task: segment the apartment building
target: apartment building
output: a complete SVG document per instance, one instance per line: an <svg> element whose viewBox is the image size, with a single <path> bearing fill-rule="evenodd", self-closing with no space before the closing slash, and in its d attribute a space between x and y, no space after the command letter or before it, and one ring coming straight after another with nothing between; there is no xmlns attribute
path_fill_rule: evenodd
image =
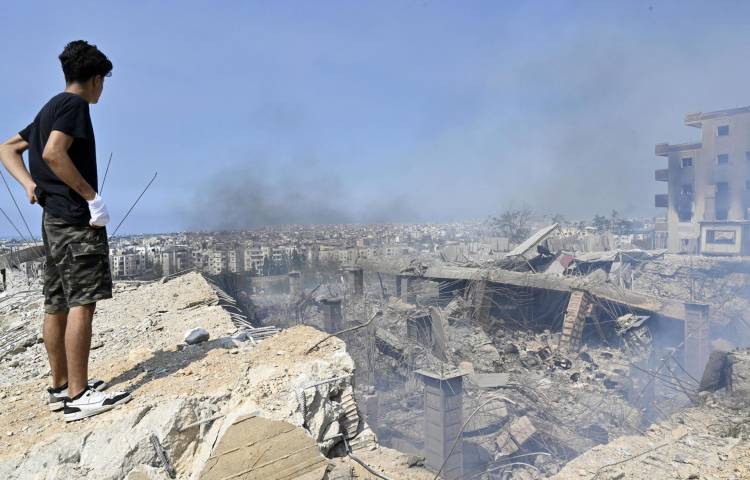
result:
<svg viewBox="0 0 750 480"><path fill-rule="evenodd" d="M245 267L244 250L238 249L232 249L227 252L227 268L229 272L237 273L245 271Z"/></svg>
<svg viewBox="0 0 750 480"><path fill-rule="evenodd" d="M190 268L191 264L191 250L186 246L171 246L164 249L162 252L161 262L163 275L170 275Z"/></svg>
<svg viewBox="0 0 750 480"><path fill-rule="evenodd" d="M667 247L669 251L724 255L750 255L750 106L705 113L690 113L685 116L685 125L700 129L700 141L677 144L656 144L655 155L668 158L667 168L655 170L655 180L667 183L667 194L656 194L654 206L666 208L667 230Z"/></svg>
<svg viewBox="0 0 750 480"><path fill-rule="evenodd" d="M210 274L216 275L221 273L227 270L228 260L227 251L223 250L209 250L207 254L208 263L207 261L206 271Z"/></svg>
<svg viewBox="0 0 750 480"><path fill-rule="evenodd" d="M270 257L270 247L258 246L253 246L253 247L245 249L244 256L245 265L248 269L252 268L256 272L261 272L263 268L265 259L266 257Z"/></svg>
<svg viewBox="0 0 750 480"><path fill-rule="evenodd" d="M122 254L110 255L110 261L111 271L113 278L131 278L143 274L145 270L145 255L141 253L126 253Z"/></svg>

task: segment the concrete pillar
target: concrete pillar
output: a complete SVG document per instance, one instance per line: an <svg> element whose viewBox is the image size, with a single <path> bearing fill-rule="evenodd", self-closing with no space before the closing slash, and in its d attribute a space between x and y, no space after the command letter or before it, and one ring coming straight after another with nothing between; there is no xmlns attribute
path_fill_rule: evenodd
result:
<svg viewBox="0 0 750 480"><path fill-rule="evenodd" d="M288 273L289 283L289 292L291 296L296 297L300 296L301 292L301 273L297 271L292 271Z"/></svg>
<svg viewBox="0 0 750 480"><path fill-rule="evenodd" d="M378 429L379 411L379 397L374 388L370 388L363 396L363 400L361 403L364 416L367 423L373 430Z"/></svg>
<svg viewBox="0 0 750 480"><path fill-rule="evenodd" d="M336 297L320 300L323 307L323 314L324 330L329 333L333 333L343 329L342 304L342 298Z"/></svg>
<svg viewBox="0 0 750 480"><path fill-rule="evenodd" d="M345 270L346 272L348 287L353 295L358 296L363 295L364 291L364 273L362 268L356 267L350 267Z"/></svg>
<svg viewBox="0 0 750 480"><path fill-rule="evenodd" d="M702 375L710 354L709 310L709 306L704 304L699 304L685 303L684 344L684 366L687 372L695 378L700 379Z"/></svg>
<svg viewBox="0 0 750 480"><path fill-rule="evenodd" d="M441 478L445 480L458 480L463 478L463 450L462 439L458 442L451 455L450 451L459 433L463 422L462 387L462 379L463 373L455 373L448 375L443 375L433 372L420 370L416 372L422 380L424 384L424 451L426 467L436 473L444 463Z"/></svg>
<svg viewBox="0 0 750 480"><path fill-rule="evenodd" d="M559 348L564 351L575 352L579 350L581 344L583 328L584 328L586 315L588 311L589 301L588 297L585 291L581 290L575 290L571 292L565 314L562 332L559 343Z"/></svg>

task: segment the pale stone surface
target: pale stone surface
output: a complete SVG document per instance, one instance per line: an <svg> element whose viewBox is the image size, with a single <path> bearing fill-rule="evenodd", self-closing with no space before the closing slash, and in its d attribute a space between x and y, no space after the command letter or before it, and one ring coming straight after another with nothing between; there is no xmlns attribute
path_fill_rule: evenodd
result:
<svg viewBox="0 0 750 480"><path fill-rule="evenodd" d="M202 328L195 328L186 332L184 338L184 342L189 345L193 345L201 343L209 340L210 336L209 332Z"/></svg>

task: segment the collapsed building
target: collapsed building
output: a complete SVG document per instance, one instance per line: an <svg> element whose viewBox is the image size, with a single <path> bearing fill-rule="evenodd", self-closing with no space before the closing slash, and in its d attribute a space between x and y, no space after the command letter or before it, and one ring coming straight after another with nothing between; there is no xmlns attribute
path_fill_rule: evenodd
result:
<svg viewBox="0 0 750 480"><path fill-rule="evenodd" d="M740 258L673 255L660 251L572 251L555 224L539 231L503 257L447 259L445 255L360 259L331 277L308 271L263 278L228 274L214 277L185 272L154 282L119 282L114 300L102 302L97 314L105 328L94 338L94 361L113 384L134 390L134 401L112 413L64 429L40 409L34 392L42 391L47 369L32 318L41 314L39 291L5 292L0 301L0 317L6 322L0 335L0 397L7 400L0 415L0 473L6 478L85 478L94 474L110 479L175 478L351 479L356 478L431 479L639 478L649 468L653 478L673 474L743 478L748 453L749 359L747 351L750 271ZM210 340L192 346L181 340L185 329L203 328ZM104 448L124 437L128 446L120 451ZM730 462L723 466L700 455L715 455Z"/></svg>
<svg viewBox="0 0 750 480"><path fill-rule="evenodd" d="M544 228L501 259L487 262L421 256L362 260L343 269L339 281L305 291L297 287L287 310L269 315L270 323L299 322L340 334L356 364L355 386L365 417L383 445L424 458L424 465L444 478L545 478L563 471L565 465L599 445L641 434L652 425L667 421L678 412L701 406L701 379L712 352L726 352L748 345L748 291L750 270L741 259L679 256L657 251L566 252L559 249L564 243L556 225ZM370 311L383 312L366 322Z"/></svg>

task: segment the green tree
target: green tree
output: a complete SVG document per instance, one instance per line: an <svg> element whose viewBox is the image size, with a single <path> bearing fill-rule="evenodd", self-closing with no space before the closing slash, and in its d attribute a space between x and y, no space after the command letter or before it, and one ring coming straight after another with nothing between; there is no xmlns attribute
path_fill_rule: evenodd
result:
<svg viewBox="0 0 750 480"><path fill-rule="evenodd" d="M499 231L501 235L507 237L512 243L520 243L530 235L531 231L529 223L533 213L529 207L524 206L519 209L515 209L511 208L502 213L499 217L491 217L490 224Z"/></svg>

